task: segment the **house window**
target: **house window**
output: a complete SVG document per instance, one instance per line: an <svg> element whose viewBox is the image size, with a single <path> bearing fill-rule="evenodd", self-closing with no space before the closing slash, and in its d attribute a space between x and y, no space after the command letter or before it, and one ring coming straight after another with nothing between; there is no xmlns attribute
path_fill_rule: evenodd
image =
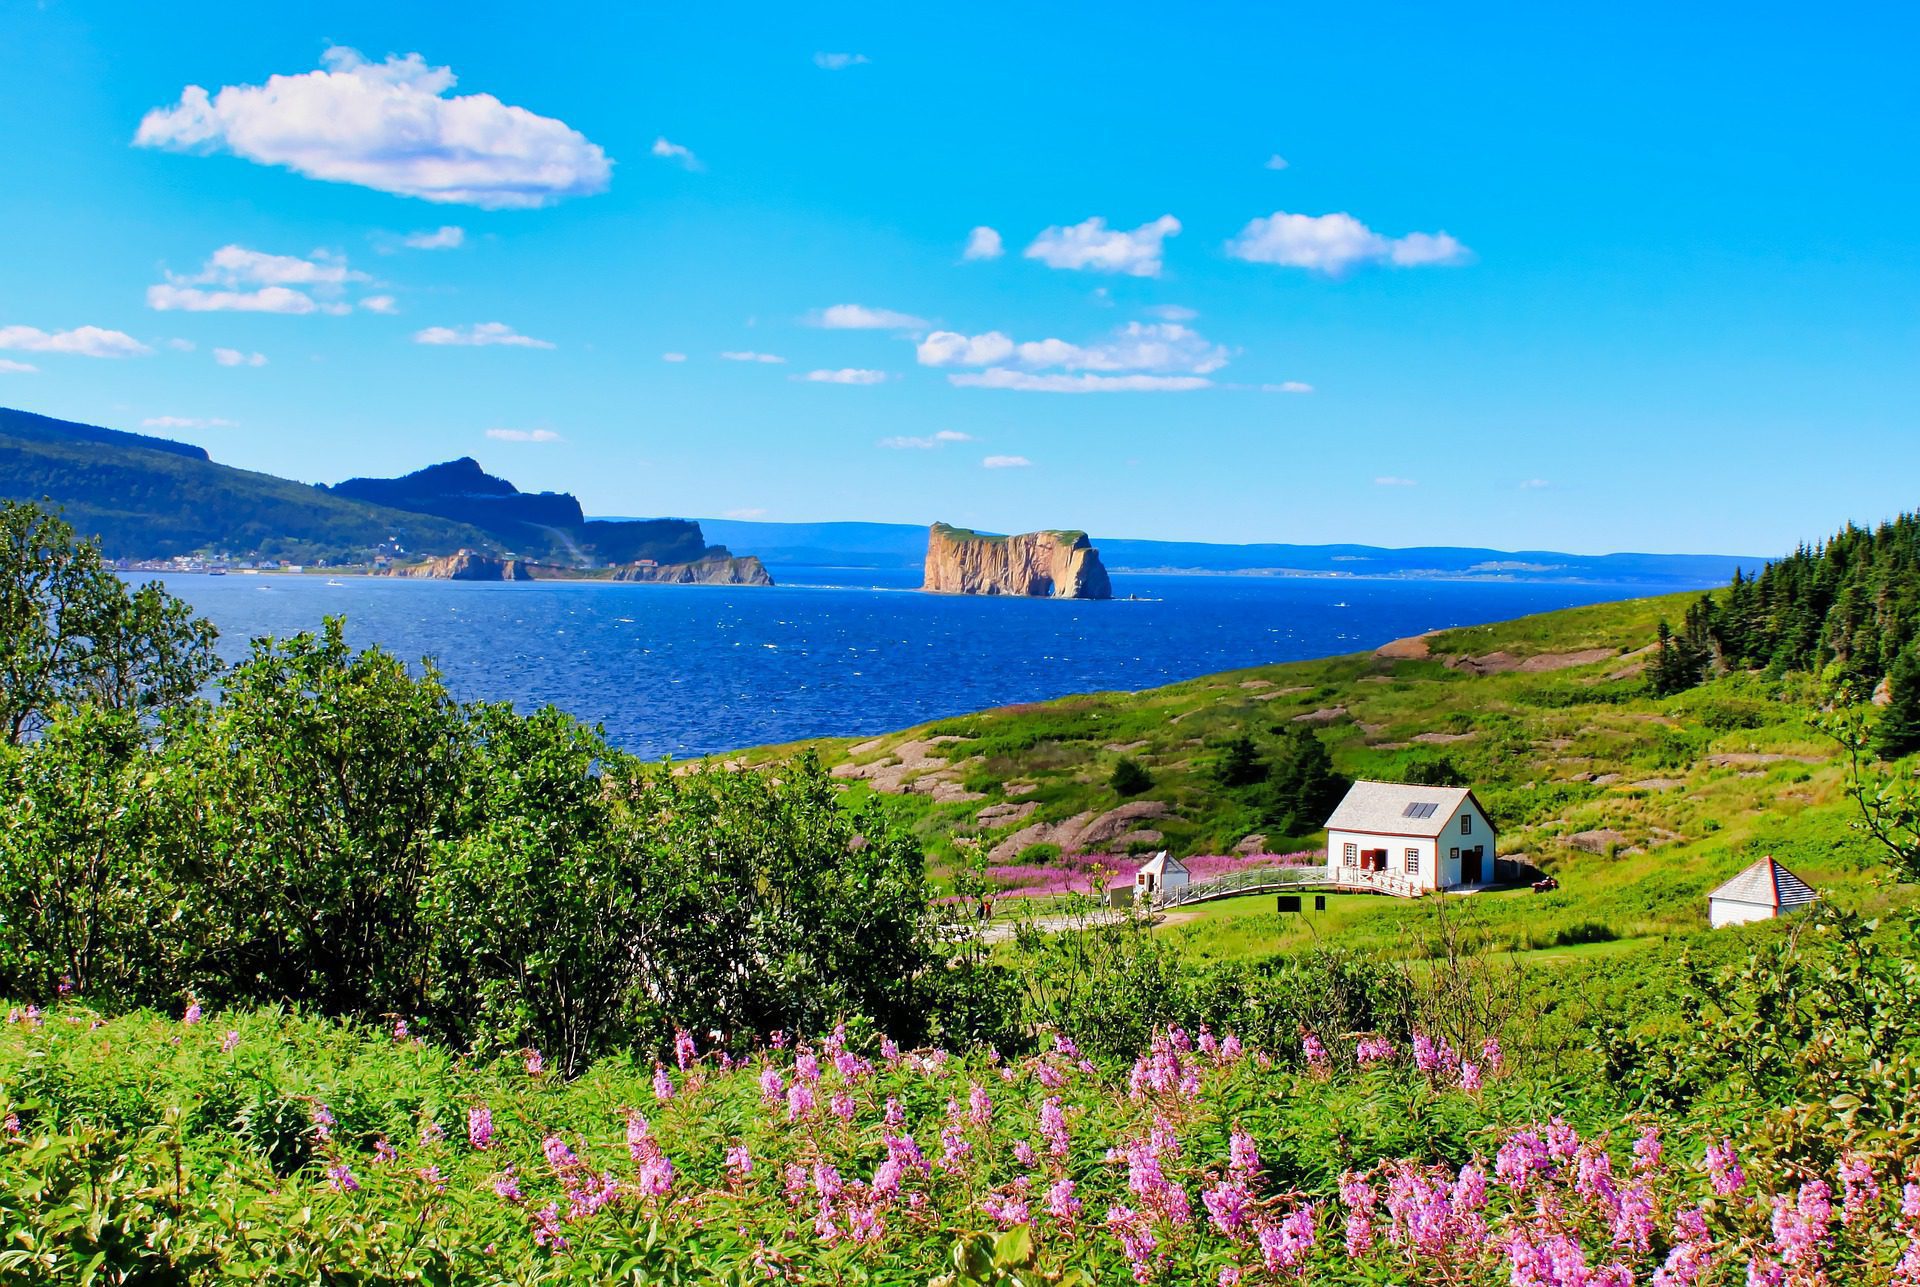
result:
<svg viewBox="0 0 1920 1287"><path fill-rule="evenodd" d="M1416 848L1409 848L1404 851L1405 870L1408 875L1418 874L1420 870L1420 850Z"/></svg>
<svg viewBox="0 0 1920 1287"><path fill-rule="evenodd" d="M1353 867L1357 865L1358 853L1358 846L1354 843L1346 843L1343 848L1343 865L1347 867Z"/></svg>
<svg viewBox="0 0 1920 1287"><path fill-rule="evenodd" d="M1457 846L1450 849L1450 860L1457 862L1460 856L1460 850Z"/></svg>
<svg viewBox="0 0 1920 1287"><path fill-rule="evenodd" d="M1460 818L1460 834L1467 835L1472 833L1472 818L1470 814L1462 814Z"/></svg>

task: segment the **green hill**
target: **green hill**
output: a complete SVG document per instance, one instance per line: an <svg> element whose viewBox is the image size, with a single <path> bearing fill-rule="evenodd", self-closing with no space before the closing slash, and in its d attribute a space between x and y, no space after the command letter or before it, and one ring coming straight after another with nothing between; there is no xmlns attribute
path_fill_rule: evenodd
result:
<svg viewBox="0 0 1920 1287"><path fill-rule="evenodd" d="M1219 762L1235 739L1250 738L1259 765L1281 765L1303 728L1313 731L1346 777L1469 782L1500 829L1500 849L1559 877L1560 892L1485 895L1473 901L1522 948L1704 931L1706 890L1769 851L1818 888L1875 900L1879 856L1855 830L1837 746L1809 725L1817 687L1806 675L1737 671L1670 698L1653 697L1643 673L1657 622L1682 614L1693 596L1672 596L1583 607L1399 642L1372 652L1230 672L1148 691L1091 694L949 718L881 737L812 742L850 792L886 796L939 863L987 854L990 878L1017 885L1044 869L1078 853L1224 854L1239 846L1276 853L1323 844L1318 817L1285 825L1284 803L1264 776L1242 786L1222 785ZM1351 937L1386 944L1404 921L1404 905L1362 897ZM1124 797L1109 784L1120 760L1138 763L1150 782ZM1271 951L1285 936L1266 899L1268 931L1253 947ZM737 756L758 763L793 751L785 746Z"/></svg>
<svg viewBox="0 0 1920 1287"><path fill-rule="evenodd" d="M357 559L394 537L408 551L494 550L499 543L471 524L364 503L285 479L217 464L199 447L0 408L0 498L56 503L81 535L98 537L110 558L157 558L208 550L298 559Z"/></svg>
<svg viewBox="0 0 1920 1287"><path fill-rule="evenodd" d="M463 548L561 563L688 562L727 556L725 547L708 545L697 522L679 519L586 521L575 498L565 493L524 493L467 457L392 479L352 478L329 489L217 464L199 446L0 408L0 499L53 502L82 535L98 537L109 557L147 559L210 551L311 561L363 561L376 552L445 556Z"/></svg>

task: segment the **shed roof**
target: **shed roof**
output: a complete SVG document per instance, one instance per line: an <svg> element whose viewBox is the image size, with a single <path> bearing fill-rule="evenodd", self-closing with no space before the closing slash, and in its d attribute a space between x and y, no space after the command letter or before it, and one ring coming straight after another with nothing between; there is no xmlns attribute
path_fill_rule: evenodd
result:
<svg viewBox="0 0 1920 1287"><path fill-rule="evenodd" d="M1327 822L1327 829L1428 837L1441 835L1471 793L1468 788L1420 786L1357 780Z"/></svg>
<svg viewBox="0 0 1920 1287"><path fill-rule="evenodd" d="M1788 911L1815 901L1818 893L1768 854L1709 893L1709 899L1720 899L1773 907L1777 910Z"/></svg>
<svg viewBox="0 0 1920 1287"><path fill-rule="evenodd" d="M1172 857L1168 851L1160 851L1137 869L1136 876L1141 874L1163 876L1170 871L1187 873L1187 869L1179 859Z"/></svg>

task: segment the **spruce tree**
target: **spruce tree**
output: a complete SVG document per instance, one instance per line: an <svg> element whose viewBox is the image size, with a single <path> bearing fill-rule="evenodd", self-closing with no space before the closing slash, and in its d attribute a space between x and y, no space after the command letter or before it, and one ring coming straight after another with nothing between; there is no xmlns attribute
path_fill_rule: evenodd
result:
<svg viewBox="0 0 1920 1287"><path fill-rule="evenodd" d="M1920 750L1920 655L1910 648L1897 656L1888 674L1890 701L1875 728L1872 749L1881 759L1891 761Z"/></svg>

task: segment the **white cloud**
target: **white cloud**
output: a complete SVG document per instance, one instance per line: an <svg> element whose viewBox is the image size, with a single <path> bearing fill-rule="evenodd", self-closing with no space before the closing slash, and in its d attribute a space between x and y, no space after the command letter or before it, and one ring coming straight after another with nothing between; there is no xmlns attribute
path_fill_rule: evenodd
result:
<svg viewBox="0 0 1920 1287"><path fill-rule="evenodd" d="M164 415L142 419L142 427L172 429L236 427L236 422L222 418L204 418Z"/></svg>
<svg viewBox="0 0 1920 1287"><path fill-rule="evenodd" d="M408 248L419 250L438 250L460 248L465 242L465 231L461 226L446 225L437 229L411 232L402 238L402 244Z"/></svg>
<svg viewBox="0 0 1920 1287"><path fill-rule="evenodd" d="M1418 485L1416 480L1393 476L1375 477L1373 481L1376 486L1391 487L1413 487Z"/></svg>
<svg viewBox="0 0 1920 1287"><path fill-rule="evenodd" d="M1291 380L1278 383L1264 384L1260 386L1261 392L1291 394L1306 394L1314 392L1314 386L1305 382Z"/></svg>
<svg viewBox="0 0 1920 1287"><path fill-rule="evenodd" d="M1175 392L1196 390L1211 387L1212 382L1204 377L1139 374L1113 375L1038 373L995 367L976 373L956 373L949 376L949 381L956 386L1057 393L1152 392Z"/></svg>
<svg viewBox="0 0 1920 1287"><path fill-rule="evenodd" d="M1531 478L1519 483L1520 489L1533 490L1550 488L1552 485L1550 481L1542 478Z"/></svg>
<svg viewBox="0 0 1920 1287"><path fill-rule="evenodd" d="M687 355L681 352L670 352L661 353L661 360L670 363L682 363L686 361Z"/></svg>
<svg viewBox="0 0 1920 1287"><path fill-rule="evenodd" d="M1274 171L1280 171L1289 168L1289 162L1281 154L1273 153L1264 164L1264 168Z"/></svg>
<svg viewBox="0 0 1920 1287"><path fill-rule="evenodd" d="M723 512L722 517L727 519L749 521L764 517L768 511L764 508L757 507L731 509Z"/></svg>
<svg viewBox="0 0 1920 1287"><path fill-rule="evenodd" d="M958 431L941 430L930 436L897 436L880 439L877 445L882 448L901 450L933 450L950 443L974 442L973 436Z"/></svg>
<svg viewBox="0 0 1920 1287"><path fill-rule="evenodd" d="M196 287L183 287L165 283L149 286L146 297L148 306L157 311L190 311L194 312L237 311L303 315L320 311L321 305L302 292L281 286L264 287L251 291L209 290Z"/></svg>
<svg viewBox="0 0 1920 1287"><path fill-rule="evenodd" d="M989 455L982 460L983 468L992 469L1021 468L1030 467L1032 463L1027 457L1015 455Z"/></svg>
<svg viewBox="0 0 1920 1287"><path fill-rule="evenodd" d="M1174 322L1183 322L1193 320L1199 316L1198 311L1190 307L1169 304L1149 307L1146 312L1165 321Z"/></svg>
<svg viewBox="0 0 1920 1287"><path fill-rule="evenodd" d="M364 310L386 315L391 315L398 312L396 300L392 295L375 295L362 298L359 302L359 307Z"/></svg>
<svg viewBox="0 0 1920 1287"><path fill-rule="evenodd" d="M720 358L727 361L772 364L784 364L788 360L782 356L754 351L724 351L719 354Z"/></svg>
<svg viewBox="0 0 1920 1287"><path fill-rule="evenodd" d="M1077 225L1048 227L1023 252L1027 258L1037 259L1053 268L1086 269L1140 276L1158 276L1161 271L1163 240L1180 232L1180 221L1169 214L1130 231L1107 228L1104 218L1094 216Z"/></svg>
<svg viewBox="0 0 1920 1287"><path fill-rule="evenodd" d="M273 254L229 243L215 251L197 274L166 274L167 281L147 288L148 307L162 311L237 311L287 314L344 313L351 310L337 299L348 284L368 281L367 274L352 269L344 258L322 250L305 257Z"/></svg>
<svg viewBox="0 0 1920 1287"><path fill-rule="evenodd" d="M990 260L1000 258L1004 252L1003 240L999 232L988 226L977 226L970 231L963 253L963 260Z"/></svg>
<svg viewBox="0 0 1920 1287"><path fill-rule="evenodd" d="M854 66L867 64L871 61L865 54L840 52L816 52L813 56L813 62L820 68L831 71L840 71Z"/></svg>
<svg viewBox="0 0 1920 1287"><path fill-rule="evenodd" d="M258 352L248 353L231 348L217 347L212 351L215 361L220 365L226 367L261 367L267 364L268 360L263 354Z"/></svg>
<svg viewBox="0 0 1920 1287"><path fill-rule="evenodd" d="M1396 239L1375 232L1348 213L1314 216L1277 212L1271 216L1253 219L1226 247L1229 255L1246 261L1301 268L1336 276L1362 263L1383 263L1404 267L1460 263L1469 255L1466 247L1446 233L1415 233Z"/></svg>
<svg viewBox="0 0 1920 1287"><path fill-rule="evenodd" d="M543 428L530 430L509 428L490 428L485 431L485 437L496 441L526 443L551 443L564 441L563 437L555 431Z"/></svg>
<svg viewBox="0 0 1920 1287"><path fill-rule="evenodd" d="M1207 375L1226 365L1230 355L1226 347L1212 343L1191 328L1175 323L1146 323L1135 321L1115 330L1107 340L1083 346L1055 338L1016 344L1000 331L970 337L952 332L935 332L915 348L919 363L930 366L988 366L1014 359L1023 367L1112 372L1134 371Z"/></svg>
<svg viewBox="0 0 1920 1287"><path fill-rule="evenodd" d="M201 86L187 85L174 106L150 110L140 123L133 144L182 151L225 151L260 164L282 166L313 179L351 184L434 202L493 208L529 208L606 190L612 168L603 150L563 122L508 105L488 93L446 97L456 80L451 68L431 66L417 53L373 63L352 49L333 47L324 52L318 71L270 76L264 85L227 85L211 95Z"/></svg>
<svg viewBox="0 0 1920 1287"><path fill-rule="evenodd" d="M429 345L454 346L510 346L547 349L556 347L552 342L519 334L506 324L498 322L472 324L465 328L452 328L440 326L426 328L413 335L414 342Z"/></svg>
<svg viewBox="0 0 1920 1287"><path fill-rule="evenodd" d="M671 142L663 136L658 136L650 148L651 156L676 161L689 171L698 171L703 169L703 165L691 149Z"/></svg>
<svg viewBox="0 0 1920 1287"><path fill-rule="evenodd" d="M872 308L856 304L839 304L822 309L811 321L814 325L827 329L880 329L910 331L924 330L929 325L925 319L891 310Z"/></svg>
<svg viewBox="0 0 1920 1287"><path fill-rule="evenodd" d="M58 332L47 332L31 326L0 326L0 349L106 358L117 358L148 355L153 351L146 345L123 332L89 325Z"/></svg>
<svg viewBox="0 0 1920 1287"><path fill-rule="evenodd" d="M173 338L166 341L167 347L175 351L190 352L195 350L196 346L193 341L183 338Z"/></svg>
<svg viewBox="0 0 1920 1287"><path fill-rule="evenodd" d="M32 365L8 359L0 359L0 373L18 374L23 373L35 373L38 369Z"/></svg>
<svg viewBox="0 0 1920 1287"><path fill-rule="evenodd" d="M1014 342L1004 333L992 331L971 337L950 331L935 331L917 344L916 354L919 364L929 366L983 366L1006 360L1014 351Z"/></svg>
<svg viewBox="0 0 1920 1287"><path fill-rule="evenodd" d="M853 385L870 385L884 382L888 377L887 373L879 370L847 368L837 370L819 369L808 372L801 379L811 382Z"/></svg>

